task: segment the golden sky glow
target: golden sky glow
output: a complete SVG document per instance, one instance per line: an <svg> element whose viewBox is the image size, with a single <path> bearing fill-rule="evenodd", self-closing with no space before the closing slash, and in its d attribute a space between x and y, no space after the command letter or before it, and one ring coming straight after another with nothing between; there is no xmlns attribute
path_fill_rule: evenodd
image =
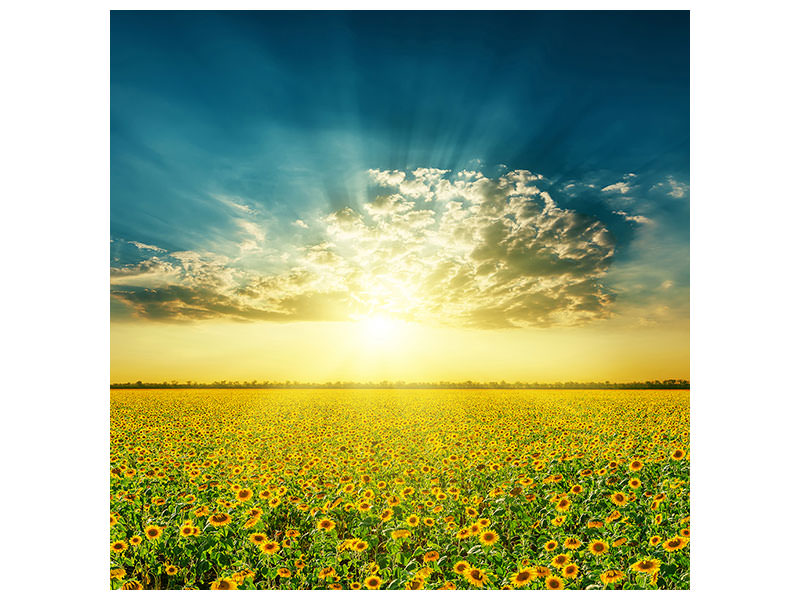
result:
<svg viewBox="0 0 800 600"><path fill-rule="evenodd" d="M294 323L288 324L211 322L194 325L115 324L112 332L111 381L196 381L233 380L366 381L395 380L416 381L462 380L487 381L578 381L601 380L624 381L688 377L688 327L658 327L618 330L603 326L568 330L470 330L425 326L407 323Z"/></svg>

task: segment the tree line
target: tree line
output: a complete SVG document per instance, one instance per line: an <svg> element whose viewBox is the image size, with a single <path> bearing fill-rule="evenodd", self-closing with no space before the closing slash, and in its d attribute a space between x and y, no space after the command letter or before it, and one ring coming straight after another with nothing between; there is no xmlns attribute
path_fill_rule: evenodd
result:
<svg viewBox="0 0 800 600"><path fill-rule="evenodd" d="M682 379L666 379L640 382L577 382L573 381L548 383L530 382L510 382L504 381L478 382L469 380L457 382L450 381L428 382L385 381L375 382L329 381L325 383L289 381L232 381L224 380L204 383L188 380L182 383L176 380L159 382L141 382L111 383L111 389L690 389L689 381Z"/></svg>

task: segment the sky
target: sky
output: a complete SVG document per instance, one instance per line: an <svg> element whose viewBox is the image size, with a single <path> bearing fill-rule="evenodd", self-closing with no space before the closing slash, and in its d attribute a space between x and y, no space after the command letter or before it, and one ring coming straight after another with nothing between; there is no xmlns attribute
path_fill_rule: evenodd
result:
<svg viewBox="0 0 800 600"><path fill-rule="evenodd" d="M689 11L593 12L225 12L111 11L111 221L110 225L111 377L112 382L192 380L407 381L625 381L689 377Z"/></svg>

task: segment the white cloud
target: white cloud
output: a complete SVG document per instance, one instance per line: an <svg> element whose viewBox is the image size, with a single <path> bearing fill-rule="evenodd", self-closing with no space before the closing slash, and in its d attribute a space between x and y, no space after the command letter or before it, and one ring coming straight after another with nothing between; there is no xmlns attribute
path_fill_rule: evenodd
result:
<svg viewBox="0 0 800 600"><path fill-rule="evenodd" d="M367 172L371 179L379 185L386 186L397 186L404 180L406 176L404 172L395 170L393 171L384 171L376 169L371 169Z"/></svg>
<svg viewBox="0 0 800 600"><path fill-rule="evenodd" d="M657 183L650 188L651 191L660 191L674 198L679 199L686 197L689 191L689 185L686 183L678 181L674 176L667 176L665 180Z"/></svg>
<svg viewBox="0 0 800 600"><path fill-rule="evenodd" d="M240 252L244 254L258 251L262 249L266 236L265 232L257 223L243 219L236 219L235 222L244 235L242 240L239 244Z"/></svg>
<svg viewBox="0 0 800 600"><path fill-rule="evenodd" d="M601 191L606 192L618 192L622 194L626 194L631 190L630 185L626 182L621 181L614 184L609 185L602 188Z"/></svg>
<svg viewBox="0 0 800 600"><path fill-rule="evenodd" d="M614 214L617 214L623 217L626 221L633 222L641 224L652 224L653 220L647 217L640 215L631 215L621 210L617 210L619 211L614 211Z"/></svg>
<svg viewBox="0 0 800 600"><path fill-rule="evenodd" d="M613 184L601 188L601 192L611 193L628 194L631 190L633 186L632 180L638 176L634 173L627 173L622 180Z"/></svg>
<svg viewBox="0 0 800 600"><path fill-rule="evenodd" d="M156 252L160 252L162 253L167 251L162 248L158 247L154 245L151 245L136 241L130 241L129 243L141 250L148 250Z"/></svg>
<svg viewBox="0 0 800 600"><path fill-rule="evenodd" d="M251 215L256 213L255 209L249 206L245 200L237 196L233 196L217 194L210 194L214 199L231 208L238 212L240 212Z"/></svg>
<svg viewBox="0 0 800 600"><path fill-rule="evenodd" d="M492 179L477 171L450 172L438 169L417 169L412 172L371 170L368 176L382 188L363 206L346 207L322 217L324 239L311 246L284 249L283 259L271 269L256 271L234 266L235 261L213 253L173 252L162 263L132 266L169 277L159 289L147 291L126 286L123 271L117 271L115 296L143 318L166 319L228 318L282 320L343 319L372 310L414 321L477 327L542 327L573 324L608 317L614 295L602 283L615 250L613 238L601 222L557 206L554 199L536 186L543 176L520 170ZM242 252L257 250L266 240L264 231L254 222L239 218L237 225L246 236L240 245Z"/></svg>

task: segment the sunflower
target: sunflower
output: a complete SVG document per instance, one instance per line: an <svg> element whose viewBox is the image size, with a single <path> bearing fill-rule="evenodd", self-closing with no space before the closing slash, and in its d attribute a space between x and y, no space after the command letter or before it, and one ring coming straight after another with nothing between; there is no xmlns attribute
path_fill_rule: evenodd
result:
<svg viewBox="0 0 800 600"><path fill-rule="evenodd" d="M171 565L171 564L166 566L166 574L170 576L174 575L178 572L178 568L174 565Z"/></svg>
<svg viewBox="0 0 800 600"><path fill-rule="evenodd" d="M323 567L318 573L317 577L319 578L317 579L325 579L334 575L335 575L335 570L331 567Z"/></svg>
<svg viewBox="0 0 800 600"><path fill-rule="evenodd" d="M614 510L606 517L605 522L610 523L618 519L622 516L620 512L616 510Z"/></svg>
<svg viewBox="0 0 800 600"><path fill-rule="evenodd" d="M112 528L117 524L118 520L118 516L111 512L110 517L110 527Z"/></svg>
<svg viewBox="0 0 800 600"><path fill-rule="evenodd" d="M438 588L438 590L455 590L456 588L455 584L452 582L448 581Z"/></svg>
<svg viewBox="0 0 800 600"><path fill-rule="evenodd" d="M391 532L391 537L396 540L405 538L409 537L411 533L409 530L405 529L400 529Z"/></svg>
<svg viewBox="0 0 800 600"><path fill-rule="evenodd" d="M438 552L433 550L425 553L423 557L423 562L434 562L438 560L440 556Z"/></svg>
<svg viewBox="0 0 800 600"><path fill-rule="evenodd" d="M558 567L562 567L568 563L570 556L562 553L557 555L553 558L551 562L552 566Z"/></svg>
<svg viewBox="0 0 800 600"><path fill-rule="evenodd" d="M417 527L419 524L419 518L417 515L413 514L406 519L406 523L411 527Z"/></svg>
<svg viewBox="0 0 800 600"><path fill-rule="evenodd" d="M545 579L545 589L552 590L564 590L564 581L560 577L556 576L550 576Z"/></svg>
<svg viewBox="0 0 800 600"><path fill-rule="evenodd" d="M355 590L359 590L362 588L362 584L359 582L354 582L350 584L350 589Z"/></svg>
<svg viewBox="0 0 800 600"><path fill-rule="evenodd" d="M596 556L601 555L608 551L609 547L607 543L603 540L595 539L590 542L588 547L591 553Z"/></svg>
<svg viewBox="0 0 800 600"><path fill-rule="evenodd" d="M472 585L479 587L483 587L487 581L485 573L480 568L473 567L464 571L464 576L467 581Z"/></svg>
<svg viewBox="0 0 800 600"><path fill-rule="evenodd" d="M690 535L690 529L688 528L684 528L679 531L680 536L688 538Z"/></svg>
<svg viewBox="0 0 800 600"><path fill-rule="evenodd" d="M635 459L630 462L629 466L629 470L635 472L640 470L643 468L644 464L641 460Z"/></svg>
<svg viewBox="0 0 800 600"><path fill-rule="evenodd" d="M379 589L383 581L379 577L375 575L371 575L366 578L364 582L364 587L371 590Z"/></svg>
<svg viewBox="0 0 800 600"><path fill-rule="evenodd" d="M405 584L404 589L409 590L419 590L424 589L425 583L423 579L418 577L414 577Z"/></svg>
<svg viewBox="0 0 800 600"><path fill-rule="evenodd" d="M641 485L641 480L637 478L632 478L629 482L629 487L633 488L631 489L636 489L640 487Z"/></svg>
<svg viewBox="0 0 800 600"><path fill-rule="evenodd" d="M686 455L684 450L679 448L675 449L674 449L670 456L672 460L682 460L685 456Z"/></svg>
<svg viewBox="0 0 800 600"><path fill-rule="evenodd" d="M215 513L209 517L208 521L212 526L216 527L220 527L225 526L231 522L232 518L229 514L225 513Z"/></svg>
<svg viewBox="0 0 800 600"><path fill-rule="evenodd" d="M137 546L142 542L142 538L140 536L136 535L137 536L132 536L129 540L131 545L136 546Z"/></svg>
<svg viewBox="0 0 800 600"><path fill-rule="evenodd" d="M591 520L587 523L587 528L602 528L603 526L603 521Z"/></svg>
<svg viewBox="0 0 800 600"><path fill-rule="evenodd" d="M600 575L600 579L602 583L606 585L615 583L624 579L625 575L622 571L615 569L610 569Z"/></svg>
<svg viewBox="0 0 800 600"><path fill-rule="evenodd" d="M627 496L621 492L617 492L610 496L611 502L617 506L624 506L627 502Z"/></svg>
<svg viewBox="0 0 800 600"><path fill-rule="evenodd" d="M466 507L465 510L465 514L470 517L472 518L477 517L478 513L478 512L475 508L471 507Z"/></svg>
<svg viewBox="0 0 800 600"><path fill-rule="evenodd" d="M524 568L519 571L511 576L511 583L513 586L518 588L527 586L535 577L534 570L530 568Z"/></svg>
<svg viewBox="0 0 800 600"><path fill-rule="evenodd" d="M422 520L424 525L429 526L429 527L434 525L434 521L432 518L428 517L427 517Z"/></svg>
<svg viewBox="0 0 800 600"><path fill-rule="evenodd" d="M335 527L335 523L328 519L322 519L317 523L316 527L318 530L331 531Z"/></svg>
<svg viewBox="0 0 800 600"><path fill-rule="evenodd" d="M555 507L557 511L562 512L567 511L572 503L566 498L562 498L556 505Z"/></svg>
<svg viewBox="0 0 800 600"><path fill-rule="evenodd" d="M119 540L111 543L110 547L111 551L119 553L124 551L128 548L128 544L123 541Z"/></svg>
<svg viewBox="0 0 800 600"><path fill-rule="evenodd" d="M663 539L659 536L652 536L649 540L649 544L652 546L656 546L660 544L662 540Z"/></svg>
<svg viewBox="0 0 800 600"><path fill-rule="evenodd" d="M357 552L362 552L369 548L369 545L366 541L362 540L356 540L351 547L351 549Z"/></svg>
<svg viewBox="0 0 800 600"><path fill-rule="evenodd" d="M534 576L537 578L547 577L551 575L551 571L548 567L542 566L534 566L533 569Z"/></svg>
<svg viewBox="0 0 800 600"><path fill-rule="evenodd" d="M132 580L134 581L129 581L123 584L121 588L123 590L142 590L143 586L138 581Z"/></svg>
<svg viewBox="0 0 800 600"><path fill-rule="evenodd" d="M580 547L582 543L578 538L570 537L563 541L563 546L568 549L576 549Z"/></svg>
<svg viewBox="0 0 800 600"><path fill-rule="evenodd" d="M189 520L184 522L180 527L179 532L182 537L188 537L193 535L195 528L193 522Z"/></svg>
<svg viewBox="0 0 800 600"><path fill-rule="evenodd" d="M554 540L549 540L549 541L545 543L544 547L545 551L551 552L557 549L559 543Z"/></svg>
<svg viewBox="0 0 800 600"><path fill-rule="evenodd" d="M467 570L471 569L471 564L463 560L456 563L453 567L454 572L460 575L464 575Z"/></svg>
<svg viewBox="0 0 800 600"><path fill-rule="evenodd" d="M280 544L275 541L268 540L261 544L260 548L263 553L271 555L274 554L280 550Z"/></svg>
<svg viewBox="0 0 800 600"><path fill-rule="evenodd" d="M291 577L292 573L291 572L288 568L282 567L278 569L277 573L279 577L288 578L286 577Z"/></svg>
<svg viewBox="0 0 800 600"><path fill-rule="evenodd" d="M234 590L238 587L236 582L231 578L222 578L213 582L210 587L211 590Z"/></svg>
<svg viewBox="0 0 800 600"><path fill-rule="evenodd" d="M495 544L498 539L497 533L492 530L485 530L480 534L479 539L480 543L485 546L489 546Z"/></svg>
<svg viewBox="0 0 800 600"><path fill-rule="evenodd" d="M387 521L393 516L393 512L391 509L387 508L381 512L380 517L379 517L382 522L386 522Z"/></svg>
<svg viewBox="0 0 800 600"><path fill-rule="evenodd" d="M686 538L680 536L676 536L665 541L662 546L667 552L673 552L679 550L683 548L687 545L688 541Z"/></svg>
<svg viewBox="0 0 800 600"><path fill-rule="evenodd" d="M145 530L145 535L148 539L152 540L157 539L162 535L162 528L155 526L148 526Z"/></svg>
<svg viewBox="0 0 800 600"><path fill-rule="evenodd" d="M577 494L582 492L583 491L583 487L579 484L575 484L570 488L570 492L574 494Z"/></svg>
<svg viewBox="0 0 800 600"><path fill-rule="evenodd" d="M654 574L658 571L661 564L659 560L651 558L646 558L648 559L643 559L631 565L632 570L637 572Z"/></svg>
<svg viewBox="0 0 800 600"><path fill-rule="evenodd" d="M267 536L262 533L252 533L248 538L250 542L259 545L267 541Z"/></svg>
<svg viewBox="0 0 800 600"><path fill-rule="evenodd" d="M578 574L578 567L575 563L571 563L563 566L562 573L563 577L567 579L575 579Z"/></svg>

